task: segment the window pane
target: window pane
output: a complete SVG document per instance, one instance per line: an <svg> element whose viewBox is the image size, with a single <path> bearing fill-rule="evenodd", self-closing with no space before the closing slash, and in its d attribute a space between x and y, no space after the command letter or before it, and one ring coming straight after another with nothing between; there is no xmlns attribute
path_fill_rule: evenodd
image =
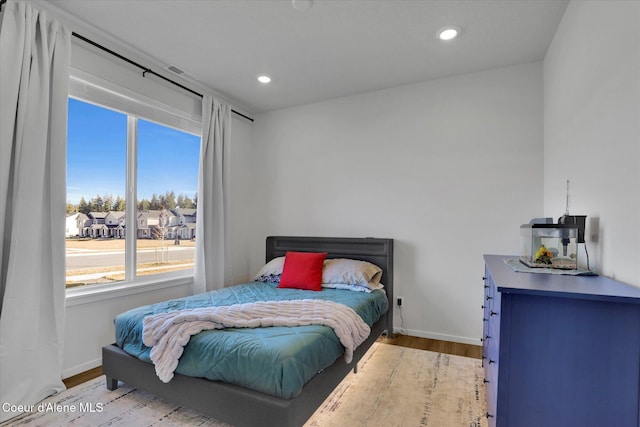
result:
<svg viewBox="0 0 640 427"><path fill-rule="evenodd" d="M124 228L125 213L127 116L111 110L70 98L68 104L67 182L66 259L66 287L72 287L95 283L105 283L124 280L125 259Z"/></svg>
<svg viewBox="0 0 640 427"><path fill-rule="evenodd" d="M196 211L200 137L178 130L147 121L138 120L137 171L137 210L136 214L137 256L136 275L154 274L182 270L192 270L194 265Z"/></svg>

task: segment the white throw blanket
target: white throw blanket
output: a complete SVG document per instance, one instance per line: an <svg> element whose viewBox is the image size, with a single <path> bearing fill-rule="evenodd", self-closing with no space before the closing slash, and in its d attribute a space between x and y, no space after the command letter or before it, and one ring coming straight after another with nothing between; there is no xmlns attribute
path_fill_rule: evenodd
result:
<svg viewBox="0 0 640 427"><path fill-rule="evenodd" d="M150 357L154 364L157 375L165 383L172 379L182 353L191 336L205 330L229 328L249 328L283 326L322 325L332 327L345 349L345 362L352 362L353 352L370 334L370 328L352 308L332 301L307 299L305 300L270 301L240 304L228 306L195 308L162 313L145 317L143 321L143 343L151 348Z"/></svg>

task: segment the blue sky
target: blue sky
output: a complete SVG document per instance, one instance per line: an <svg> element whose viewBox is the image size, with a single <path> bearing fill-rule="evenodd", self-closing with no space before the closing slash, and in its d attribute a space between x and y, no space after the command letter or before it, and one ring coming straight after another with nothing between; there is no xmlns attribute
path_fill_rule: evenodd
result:
<svg viewBox="0 0 640 427"><path fill-rule="evenodd" d="M77 204L83 195L87 202L98 194L125 197L126 177L126 152L127 118L125 114L103 108L70 98L67 155L67 202ZM160 195L172 190L178 195L183 194L193 198L197 191L200 137L147 121L138 119L138 170L137 199L150 199L153 193Z"/></svg>

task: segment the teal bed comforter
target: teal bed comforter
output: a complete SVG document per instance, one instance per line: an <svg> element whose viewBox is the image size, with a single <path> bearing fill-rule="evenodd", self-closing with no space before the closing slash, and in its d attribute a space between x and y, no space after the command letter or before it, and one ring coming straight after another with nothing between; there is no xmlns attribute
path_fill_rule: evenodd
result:
<svg viewBox="0 0 640 427"><path fill-rule="evenodd" d="M304 385L316 374L332 364L344 354L344 348L331 327L311 325L292 327L275 327L248 329L229 329L204 331L193 336L185 348L175 372L189 376L199 377L231 383L289 400L298 395ZM211 306L225 306L247 302L301 299L325 299L344 304L354 309L370 327L389 309L386 294L379 290L368 293L337 289L324 289L320 292L278 288L276 283L251 282L184 298L176 299L137 308L118 315L115 319L116 344L129 354L151 364L150 349L142 343L142 327L144 316L183 309Z"/></svg>

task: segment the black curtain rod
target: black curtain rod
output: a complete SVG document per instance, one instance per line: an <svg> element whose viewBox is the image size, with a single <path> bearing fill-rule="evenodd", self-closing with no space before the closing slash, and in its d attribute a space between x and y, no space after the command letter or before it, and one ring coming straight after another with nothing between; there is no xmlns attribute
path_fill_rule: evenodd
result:
<svg viewBox="0 0 640 427"><path fill-rule="evenodd" d="M122 60L143 70L143 78L147 74L151 74L164 80L182 89L202 98L203 95L177 82L157 73L149 68L142 65L118 53L95 42L73 31L72 35L77 38ZM255 120L233 109L231 111L237 115L242 117L252 122ZM7 0L0 0L1 2Z"/></svg>
<svg viewBox="0 0 640 427"><path fill-rule="evenodd" d="M143 78L148 74L152 74L182 89L202 98L203 98L203 95L177 82L157 73L149 68L142 65L124 56L89 39L75 32L71 32L73 36L89 44L122 60L143 70ZM254 123L254 119L232 109L231 111L235 114L248 120ZM6 0L0 0L0 9L8 1Z"/></svg>

